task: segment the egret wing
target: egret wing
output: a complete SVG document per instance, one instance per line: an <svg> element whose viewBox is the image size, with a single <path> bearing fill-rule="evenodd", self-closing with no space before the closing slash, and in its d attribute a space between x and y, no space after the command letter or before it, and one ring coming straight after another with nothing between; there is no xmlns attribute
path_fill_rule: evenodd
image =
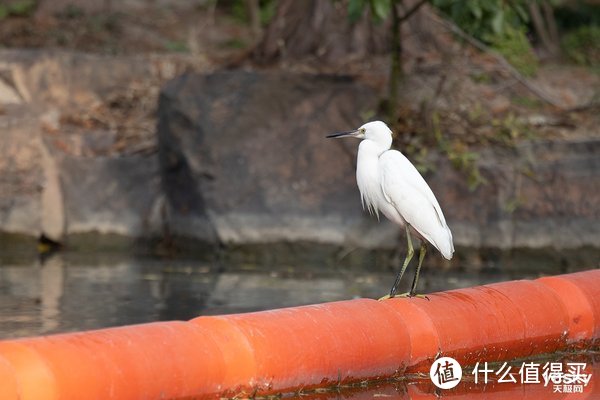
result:
<svg viewBox="0 0 600 400"><path fill-rule="evenodd" d="M395 150L390 150L383 153L379 158L382 189L387 201L391 203L405 220L420 234L437 248L446 258L450 259L454 250L452 240L452 236L440 206L432 191L414 165L401 153Z"/></svg>

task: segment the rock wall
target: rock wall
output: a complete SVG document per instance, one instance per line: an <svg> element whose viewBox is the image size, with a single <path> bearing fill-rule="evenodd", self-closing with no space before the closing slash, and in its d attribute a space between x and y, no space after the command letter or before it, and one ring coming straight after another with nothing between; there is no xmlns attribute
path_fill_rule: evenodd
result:
<svg viewBox="0 0 600 400"><path fill-rule="evenodd" d="M0 153L0 232L36 236L43 234L55 240L63 240L65 236L86 233L115 234L133 238L161 235L162 227L159 220L161 199L160 182L154 125L148 115L155 109L159 83L178 71L173 61L150 57L115 58L76 53L20 50L2 50L0 57ZM156 87L151 109L144 115L132 110L121 110L124 97L143 84ZM124 122L107 116L111 114L128 114L143 120L133 129ZM149 119L151 129L142 130ZM152 94L151 88L143 92Z"/></svg>
<svg viewBox="0 0 600 400"><path fill-rule="evenodd" d="M190 239L210 243L249 244L297 241L370 248L392 248L398 244L399 229L386 221L379 223L362 210L354 176L357 141L325 140L326 133L358 127L366 115L377 107L378 95L368 86L351 78L275 72L235 71L178 75L163 87L155 110L159 84L179 71L176 65L150 58L111 59L88 55L3 51L0 66L0 234L45 235L60 240L82 234L110 234L130 240L153 238ZM488 183L470 192L464 176L440 156L432 160L436 170L426 177L440 201L458 246L498 248L560 248L600 247L600 139L593 133L587 138L524 142L514 148L490 148L482 150L479 166ZM155 105L140 117L131 134L129 124L98 121L103 113L136 116L137 111L126 107L148 103ZM144 91L124 106L123 99L141 82L153 81L153 90Z"/></svg>
<svg viewBox="0 0 600 400"><path fill-rule="evenodd" d="M504 248L576 248L586 246L598 247L600 243L600 211L597 206L600 202L600 139L596 138L569 140L552 140L520 143L514 148L489 148L482 151L479 164L481 172L487 183L472 192L467 187L465 177L450 166L447 161L439 163L438 172L431 175L428 181L442 203L457 244L471 247Z"/></svg>
<svg viewBox="0 0 600 400"><path fill-rule="evenodd" d="M175 79L163 90L159 108L159 146L165 191L175 233L200 236L212 231L221 241L239 243L291 240L303 240L370 247L394 246L399 232L388 224L377 224L362 211L354 178L357 141L325 141L325 133L359 127L361 113L372 109L376 101L374 94L357 82L323 77L269 73L228 72L209 75L187 75ZM598 245L600 238L600 138L523 142L515 148L489 148L482 151L479 167L488 183L470 192L465 176L441 157L434 161L435 172L426 177L443 207L457 245L488 248L539 247L573 248Z"/></svg>

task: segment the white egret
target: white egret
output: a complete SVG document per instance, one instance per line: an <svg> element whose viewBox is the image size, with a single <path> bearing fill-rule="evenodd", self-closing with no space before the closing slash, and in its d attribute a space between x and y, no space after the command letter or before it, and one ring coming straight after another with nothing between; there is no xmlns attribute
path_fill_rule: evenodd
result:
<svg viewBox="0 0 600 400"><path fill-rule="evenodd" d="M393 222L405 228L408 242L408 253L391 289L389 297L394 297L401 279L414 254L411 231L420 239L421 243L417 269L409 292L404 295L411 297L415 295L420 270L426 251L426 241L432 244L446 259L451 260L454 250L452 235L438 202L432 191L414 165L399 151L390 149L392 144L392 132L383 121L372 121L355 130L330 134L328 138L354 137L362 140L358 150L356 176L363 206L378 217L380 211Z"/></svg>

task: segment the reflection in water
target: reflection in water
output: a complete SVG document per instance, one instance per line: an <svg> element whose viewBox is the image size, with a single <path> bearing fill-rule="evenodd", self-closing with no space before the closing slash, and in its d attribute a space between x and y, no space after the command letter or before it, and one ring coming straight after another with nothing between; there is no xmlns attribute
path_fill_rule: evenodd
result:
<svg viewBox="0 0 600 400"><path fill-rule="evenodd" d="M258 269L244 265L223 269L217 268L207 262L191 260L165 260L153 258L135 258L125 255L106 255L59 253L42 263L36 262L26 265L18 265L4 261L0 266L0 338L17 337L165 320L188 319L201 315L243 312L362 297L378 298L387 292L394 277L394 271L372 272L353 269L321 269L314 266L262 268ZM424 292L429 292L517 278L513 275L443 272L432 268L424 271L420 286ZM408 276L404 284L408 286L412 277Z"/></svg>
<svg viewBox="0 0 600 400"><path fill-rule="evenodd" d="M42 332L48 332L53 331L59 328L60 304L60 300L63 293L63 263L61 258L57 257L53 257L46 262L40 273L40 279L41 289L40 293L41 301L40 308L41 306L40 314L42 326L41 328Z"/></svg>

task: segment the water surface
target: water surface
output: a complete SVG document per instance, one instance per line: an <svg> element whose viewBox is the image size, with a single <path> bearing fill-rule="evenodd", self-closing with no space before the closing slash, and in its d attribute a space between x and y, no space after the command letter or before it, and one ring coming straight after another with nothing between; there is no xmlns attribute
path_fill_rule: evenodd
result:
<svg viewBox="0 0 600 400"><path fill-rule="evenodd" d="M394 279L395 273L392 268L371 270L367 268L327 268L299 263L286 265L256 265L240 263L225 266L212 262L193 259L164 259L153 257L133 256L129 254L59 253L43 261L32 258L25 263L20 257L0 257L0 339L98 328L165 320L186 320L198 316L252 311L364 297L378 298L387 293ZM535 273L514 271L510 273L490 272L449 271L424 267L419 284L419 291L425 293L526 277L537 277ZM409 269L403 281L402 290L407 291L414 271Z"/></svg>

